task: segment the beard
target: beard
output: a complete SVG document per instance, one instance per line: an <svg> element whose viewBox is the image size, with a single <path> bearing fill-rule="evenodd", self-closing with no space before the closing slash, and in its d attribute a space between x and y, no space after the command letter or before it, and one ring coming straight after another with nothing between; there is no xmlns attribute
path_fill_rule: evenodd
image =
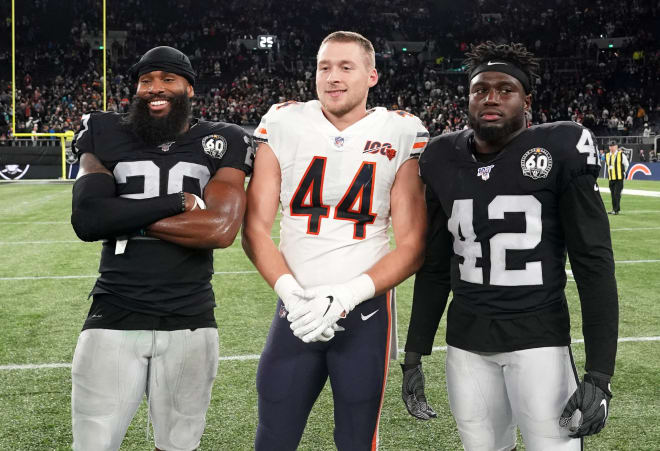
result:
<svg viewBox="0 0 660 451"><path fill-rule="evenodd" d="M469 126L473 129L476 136L482 140L489 143L498 143L506 140L508 136L517 131L525 126L525 117L524 113L513 117L499 124L493 124L481 122L475 116L468 112L468 120Z"/></svg>
<svg viewBox="0 0 660 451"><path fill-rule="evenodd" d="M191 114L191 104L190 99L185 93L183 94L170 97L156 96L152 96L146 99L138 96L134 96L126 116L122 119L122 123L127 126L142 140L147 144L152 146L156 146L166 142L175 141L177 137L181 134L190 118ZM165 117L153 117L149 110L149 102L158 98L170 100L170 111Z"/></svg>

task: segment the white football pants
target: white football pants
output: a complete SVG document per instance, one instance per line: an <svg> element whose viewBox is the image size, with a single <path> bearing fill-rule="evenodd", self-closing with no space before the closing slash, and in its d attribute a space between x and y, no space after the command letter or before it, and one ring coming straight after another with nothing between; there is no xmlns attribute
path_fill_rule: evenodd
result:
<svg viewBox="0 0 660 451"><path fill-rule="evenodd" d="M149 411L153 423L155 444L159 449L170 451L189 451L198 447L205 425L205 415L210 402L212 385L217 372L218 358L218 333L216 328L199 328L193 331L188 329L171 331L88 329L80 334L74 355L72 369L72 407L73 449L77 451L93 451L118 450L128 427L146 392L148 397Z"/></svg>
<svg viewBox="0 0 660 451"><path fill-rule="evenodd" d="M559 418L568 400L577 387L577 375L568 347L547 347L500 353L471 352L448 346L446 361L446 380L451 410L455 419L464 448L468 451L490 451L497 450L508 451L516 447L516 425L520 428L527 451L580 451L582 440L568 438L569 430L559 426Z"/></svg>

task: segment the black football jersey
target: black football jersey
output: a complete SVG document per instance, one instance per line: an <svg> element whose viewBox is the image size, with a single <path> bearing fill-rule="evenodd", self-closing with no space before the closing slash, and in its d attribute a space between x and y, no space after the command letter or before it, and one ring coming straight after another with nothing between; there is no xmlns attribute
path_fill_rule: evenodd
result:
<svg viewBox="0 0 660 451"><path fill-rule="evenodd" d="M251 138L240 126L219 122L196 121L187 132L174 141L155 146L146 145L126 126L120 123L121 114L94 112L83 117L81 129L76 135L73 146L78 155L88 152L93 153L114 176L118 194L124 198L143 199L185 191L202 197L207 183L220 168L229 167L241 170L247 174L251 172L253 153ZM115 254L116 240L106 240L103 245L98 278L91 294L111 294L116 303L129 310L160 315L177 314L192 315L211 309L215 304L210 281L213 273L212 251L188 248L154 238L133 236L129 240L123 253Z"/></svg>
<svg viewBox="0 0 660 451"><path fill-rule="evenodd" d="M608 220L595 181L600 169L595 140L589 130L571 122L559 122L530 127L514 138L490 162L479 162L474 155L473 130L467 130L439 136L430 141L420 160L420 173L427 186L427 203L429 207L430 235L426 261L415 282L415 304L420 297L420 306L414 306L408 337L412 344L405 349L426 353L444 307L450 280L453 299L448 312L447 344L467 350L501 352L534 347L566 345L570 343L570 325L565 295L567 243L587 243L594 255L587 257L606 262L596 270L582 270L586 265L579 262L581 274L602 272L602 277L614 280ZM615 282L607 287L608 310L606 321L615 323L616 289ZM613 370L613 354L609 354L603 367ZM581 260L580 252L573 252L571 260ZM588 332L585 328L585 338L601 332ZM430 304L444 293L444 300ZM588 302L597 309L593 296ZM588 238L593 228L595 240ZM616 330L614 330L614 350L616 346ZM430 318L435 315L435 329ZM420 324L417 332L413 323Z"/></svg>

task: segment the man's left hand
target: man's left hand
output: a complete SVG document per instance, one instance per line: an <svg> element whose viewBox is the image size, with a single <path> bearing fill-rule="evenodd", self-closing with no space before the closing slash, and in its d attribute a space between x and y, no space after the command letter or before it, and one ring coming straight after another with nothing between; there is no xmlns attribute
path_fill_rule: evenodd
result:
<svg viewBox="0 0 660 451"><path fill-rule="evenodd" d="M609 412L609 404L612 397L608 380L592 373L587 373L578 387L568 401L566 406L560 417L560 427L568 427L575 411L580 409L582 416L581 424L577 427L569 427L571 432L570 437L577 438L595 434L601 431L605 425Z"/></svg>
<svg viewBox="0 0 660 451"><path fill-rule="evenodd" d="M314 341L327 341L320 337L327 329L332 327L340 319L345 317L347 313L345 305L348 305L348 297L352 295L349 290L341 285L333 286L320 286L305 291L304 298L311 298L311 300L297 304L287 317L291 324L294 335L300 338L306 343Z"/></svg>

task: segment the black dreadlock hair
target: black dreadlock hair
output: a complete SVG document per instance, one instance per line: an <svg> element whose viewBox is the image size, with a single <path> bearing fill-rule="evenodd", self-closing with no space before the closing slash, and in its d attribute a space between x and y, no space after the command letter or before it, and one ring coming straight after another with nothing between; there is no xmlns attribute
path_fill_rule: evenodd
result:
<svg viewBox="0 0 660 451"><path fill-rule="evenodd" d="M534 54L528 51L524 45L520 43L502 44L497 44L491 41L487 41L476 45L471 45L471 51L465 54L468 58L463 62L467 67L466 72L469 74L480 65L491 60L501 60L510 62L514 64L525 73L532 84L534 79L538 78L539 65L539 59L534 57Z"/></svg>

